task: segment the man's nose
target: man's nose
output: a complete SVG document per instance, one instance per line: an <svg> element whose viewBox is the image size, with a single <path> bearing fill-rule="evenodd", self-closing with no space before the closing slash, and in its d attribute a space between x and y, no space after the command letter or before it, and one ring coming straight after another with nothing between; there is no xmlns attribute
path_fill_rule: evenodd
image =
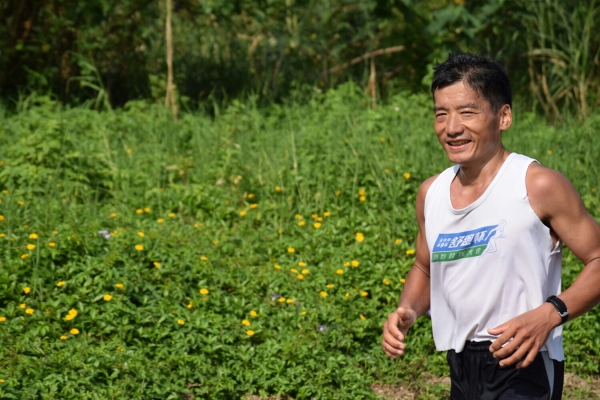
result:
<svg viewBox="0 0 600 400"><path fill-rule="evenodd" d="M463 129L462 123L459 115L455 113L450 113L448 116L446 128L446 133L449 135L456 135L462 133Z"/></svg>

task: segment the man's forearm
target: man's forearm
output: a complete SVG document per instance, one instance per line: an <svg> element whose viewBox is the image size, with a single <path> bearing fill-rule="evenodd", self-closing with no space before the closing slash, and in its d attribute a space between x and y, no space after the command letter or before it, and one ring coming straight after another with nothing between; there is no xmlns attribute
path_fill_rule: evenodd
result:
<svg viewBox="0 0 600 400"><path fill-rule="evenodd" d="M399 301L399 307L408 308L414 310L419 318L429 310L430 304L430 279L421 268L415 264L410 271L406 279Z"/></svg>
<svg viewBox="0 0 600 400"><path fill-rule="evenodd" d="M569 321L582 315L590 310L600 302L600 258L596 258L589 262L587 264L571 286L559 296L565 303L569 311Z"/></svg>

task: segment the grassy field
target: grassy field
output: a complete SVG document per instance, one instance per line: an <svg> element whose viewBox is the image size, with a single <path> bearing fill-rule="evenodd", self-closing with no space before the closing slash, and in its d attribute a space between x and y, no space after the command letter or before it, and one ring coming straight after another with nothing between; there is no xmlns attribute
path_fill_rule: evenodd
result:
<svg viewBox="0 0 600 400"><path fill-rule="evenodd" d="M187 113L175 125L161 107L131 102L125 110L101 113L82 109L65 109L43 97L22 100L17 114L3 113L0 131L0 237L0 397L20 399L192 398L229 399L251 394L289 395L295 398L373 398L372 383L405 385L420 398L445 398L447 387L430 379L448 374L444 354L435 352L428 318L419 320L408 338L409 351L402 360L387 360L380 347L381 324L394 308L414 255L415 224L413 206L419 182L449 165L432 131L431 99L425 95L399 95L373 111L359 88L346 85L303 102L257 109L251 100L236 103L212 117ZM507 149L526 154L564 173L576 186L593 216L600 217L599 118L554 128L534 115L516 112L514 126L505 134ZM600 313L596 309L566 326L567 371L586 378L598 374ZM582 266L569 252L565 252L564 284L570 284ZM589 388L575 389L571 398L590 398Z"/></svg>

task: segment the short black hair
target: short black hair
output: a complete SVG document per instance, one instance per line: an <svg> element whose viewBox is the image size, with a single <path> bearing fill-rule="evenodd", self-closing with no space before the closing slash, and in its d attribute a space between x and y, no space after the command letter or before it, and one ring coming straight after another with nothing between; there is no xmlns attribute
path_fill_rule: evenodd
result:
<svg viewBox="0 0 600 400"><path fill-rule="evenodd" d="M460 52L462 53L451 53L446 61L437 64L434 68L434 73L431 88L432 96L436 90L438 90L462 81L477 92L488 101L492 109L495 114L505 103L512 107L512 94L510 82L506 69L496 60L488 56Z"/></svg>

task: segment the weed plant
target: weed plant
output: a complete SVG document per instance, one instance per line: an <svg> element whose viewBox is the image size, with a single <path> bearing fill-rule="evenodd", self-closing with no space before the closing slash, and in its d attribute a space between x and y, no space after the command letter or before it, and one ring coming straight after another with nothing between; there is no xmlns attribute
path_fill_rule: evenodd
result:
<svg viewBox="0 0 600 400"><path fill-rule="evenodd" d="M428 377L448 374L444 353L435 352L428 316L420 319L409 334L407 354L400 360L387 359L380 347L382 323L393 310L414 257L416 226L413 209L419 182L449 166L432 130L431 99L425 95L399 95L374 111L360 89L348 84L304 102L257 109L252 100L235 103L212 118L186 113L176 125L161 107L131 102L126 109L107 112L63 108L44 97L22 101L18 114L2 116L0 159L0 342L0 397L20 399L47 398L114 399L129 398L239 398L245 394L286 394L296 398L373 398L372 382L399 383L413 388L423 398L445 398L448 390L442 386L425 386ZM597 157L600 149L593 135L600 127L600 118L590 118L587 123L551 127L533 115L516 113L515 125L505 134L507 149L535 157L548 166L561 170L576 186L593 216L600 217ZM566 326L567 370L582 375L598 374L600 342L597 334L600 318L596 309ZM564 284L570 285L582 266L569 252L565 253Z"/></svg>

